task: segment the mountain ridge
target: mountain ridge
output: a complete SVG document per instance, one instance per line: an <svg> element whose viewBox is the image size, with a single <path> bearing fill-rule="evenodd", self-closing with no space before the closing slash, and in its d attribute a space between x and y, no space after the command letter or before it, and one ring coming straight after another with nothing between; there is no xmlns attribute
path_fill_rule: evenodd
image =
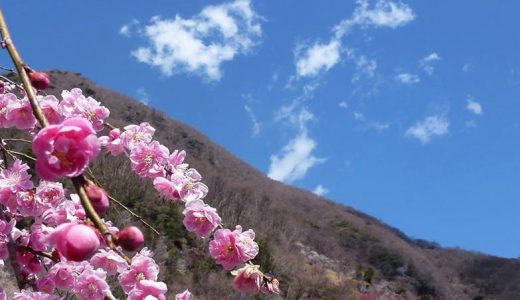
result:
<svg viewBox="0 0 520 300"><path fill-rule="evenodd" d="M442 248L432 242L411 239L399 231L368 215L342 204L338 204L305 190L275 181L214 142L195 129L127 96L99 86L77 73L54 70L49 72L54 84L48 92L58 97L62 90L77 87L107 106L111 112L109 120L113 125L122 126L132 123L149 122L156 130L156 138L170 149L186 149L188 162L201 173L210 190L206 201L218 209L227 227L242 224L245 229L254 228L262 252L255 261L267 271L280 276L283 296L289 299L520 299L520 262L516 259L506 259L458 249ZM157 249L156 254L163 267L161 279L167 282L172 292L188 287L201 299L248 299L249 296L230 291L230 276L208 258L206 242L198 240L184 231L180 217L180 206L161 200L150 184L143 184L129 172L128 160L103 156L93 166L94 173L110 193L148 220L164 234L158 238L145 229L149 245ZM123 223L136 221L123 212L111 212L108 218Z"/></svg>

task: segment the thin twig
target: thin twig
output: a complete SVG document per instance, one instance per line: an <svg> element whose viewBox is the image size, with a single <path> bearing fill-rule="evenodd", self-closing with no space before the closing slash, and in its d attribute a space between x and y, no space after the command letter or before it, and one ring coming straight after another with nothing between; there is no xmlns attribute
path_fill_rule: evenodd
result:
<svg viewBox="0 0 520 300"><path fill-rule="evenodd" d="M8 139L2 139L2 141L13 142L23 142L32 144L32 141L24 139L10 138Z"/></svg>
<svg viewBox="0 0 520 300"><path fill-rule="evenodd" d="M118 200L109 194L108 193L108 198L113 202L114 202L129 213L139 221L152 230L157 236L161 235L159 231L146 221L139 215L133 211L128 207ZM89 167L88 171L89 175L95 183L97 185L102 188L104 187L101 184L94 175L91 169Z"/></svg>
<svg viewBox="0 0 520 300"><path fill-rule="evenodd" d="M124 205L124 204L113 197L109 195L109 199L117 204L128 212L139 221L149 228L158 236L160 236L161 235L159 231L154 228L153 226L148 223L140 216L131 210L131 209Z"/></svg>
<svg viewBox="0 0 520 300"><path fill-rule="evenodd" d="M37 159L33 157L24 153L18 152L19 151L10 150L6 149L6 150L8 153L24 157L31 160L35 161Z"/></svg>

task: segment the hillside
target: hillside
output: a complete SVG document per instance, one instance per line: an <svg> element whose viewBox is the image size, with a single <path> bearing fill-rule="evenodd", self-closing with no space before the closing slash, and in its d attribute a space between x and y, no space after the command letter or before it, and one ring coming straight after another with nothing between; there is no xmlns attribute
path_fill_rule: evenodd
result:
<svg viewBox="0 0 520 300"><path fill-rule="evenodd" d="M218 208L226 225L242 224L245 229L254 228L261 248L261 253L257 260L264 270L279 275L284 298L297 299L520 299L520 261L489 256L456 249L443 249L434 243L422 240L412 240L400 232L367 215L346 206L337 204L308 192L272 180L185 124L169 118L164 114L128 97L101 87L77 74L52 70L53 86L48 92L59 95L63 89L78 87L101 102L111 110L110 122L117 126L148 121L157 129L155 137L171 149L185 149L188 153L187 162L200 171L210 191L206 202ZM109 192L155 226L163 234L159 238L146 229L148 243L156 249L157 261L163 265L161 277L169 286L172 293L188 287L201 299L248 299L247 295L236 293L230 287L230 276L207 257L207 244L184 231L179 207L161 200L150 184L144 184L134 176L126 159L103 156L93 165L93 171ZM109 218L119 223L136 222L129 214L120 209L112 209ZM5 137L14 133L5 129L0 136Z"/></svg>

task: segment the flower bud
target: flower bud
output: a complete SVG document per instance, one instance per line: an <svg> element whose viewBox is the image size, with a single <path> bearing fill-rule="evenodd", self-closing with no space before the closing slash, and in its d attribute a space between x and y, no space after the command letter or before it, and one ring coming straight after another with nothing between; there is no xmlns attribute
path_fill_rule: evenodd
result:
<svg viewBox="0 0 520 300"><path fill-rule="evenodd" d="M58 241L56 247L58 250L66 259L74 261L82 261L88 259L96 252L100 245L99 239L94 230L89 226L81 224L67 224L65 228L57 229L58 237L57 236Z"/></svg>
<svg viewBox="0 0 520 300"><path fill-rule="evenodd" d="M43 72L35 71L31 71L29 74L30 81L33 87L34 87L38 90L44 90L48 88L51 82L50 76L47 73Z"/></svg>
<svg viewBox="0 0 520 300"><path fill-rule="evenodd" d="M90 183L85 186L86 193L93 207L98 214L103 214L108 210L109 206L109 200L107 192L103 189L92 183Z"/></svg>
<svg viewBox="0 0 520 300"><path fill-rule="evenodd" d="M143 234L137 227L133 226L129 226L120 231L117 235L118 239L117 238L117 243L125 250L130 251L134 251L140 248L144 243L144 238Z"/></svg>

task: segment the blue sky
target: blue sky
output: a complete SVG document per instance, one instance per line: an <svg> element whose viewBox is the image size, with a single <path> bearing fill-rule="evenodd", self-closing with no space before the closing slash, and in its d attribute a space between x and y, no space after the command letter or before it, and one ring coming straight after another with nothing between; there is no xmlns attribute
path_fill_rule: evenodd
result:
<svg viewBox="0 0 520 300"><path fill-rule="evenodd" d="M516 37L520 22L516 15L520 5L517 1L362 1L230 0L226 1L161 1L145 2L89 1L8 1L3 7L15 41L28 62L36 69L61 69L80 72L100 84L139 99L192 126L272 178L312 191L370 214L414 237L434 240L445 246L455 246L507 257L520 257L520 220L517 216L520 208L520 43ZM5 54L0 60L3 66L10 66Z"/></svg>

